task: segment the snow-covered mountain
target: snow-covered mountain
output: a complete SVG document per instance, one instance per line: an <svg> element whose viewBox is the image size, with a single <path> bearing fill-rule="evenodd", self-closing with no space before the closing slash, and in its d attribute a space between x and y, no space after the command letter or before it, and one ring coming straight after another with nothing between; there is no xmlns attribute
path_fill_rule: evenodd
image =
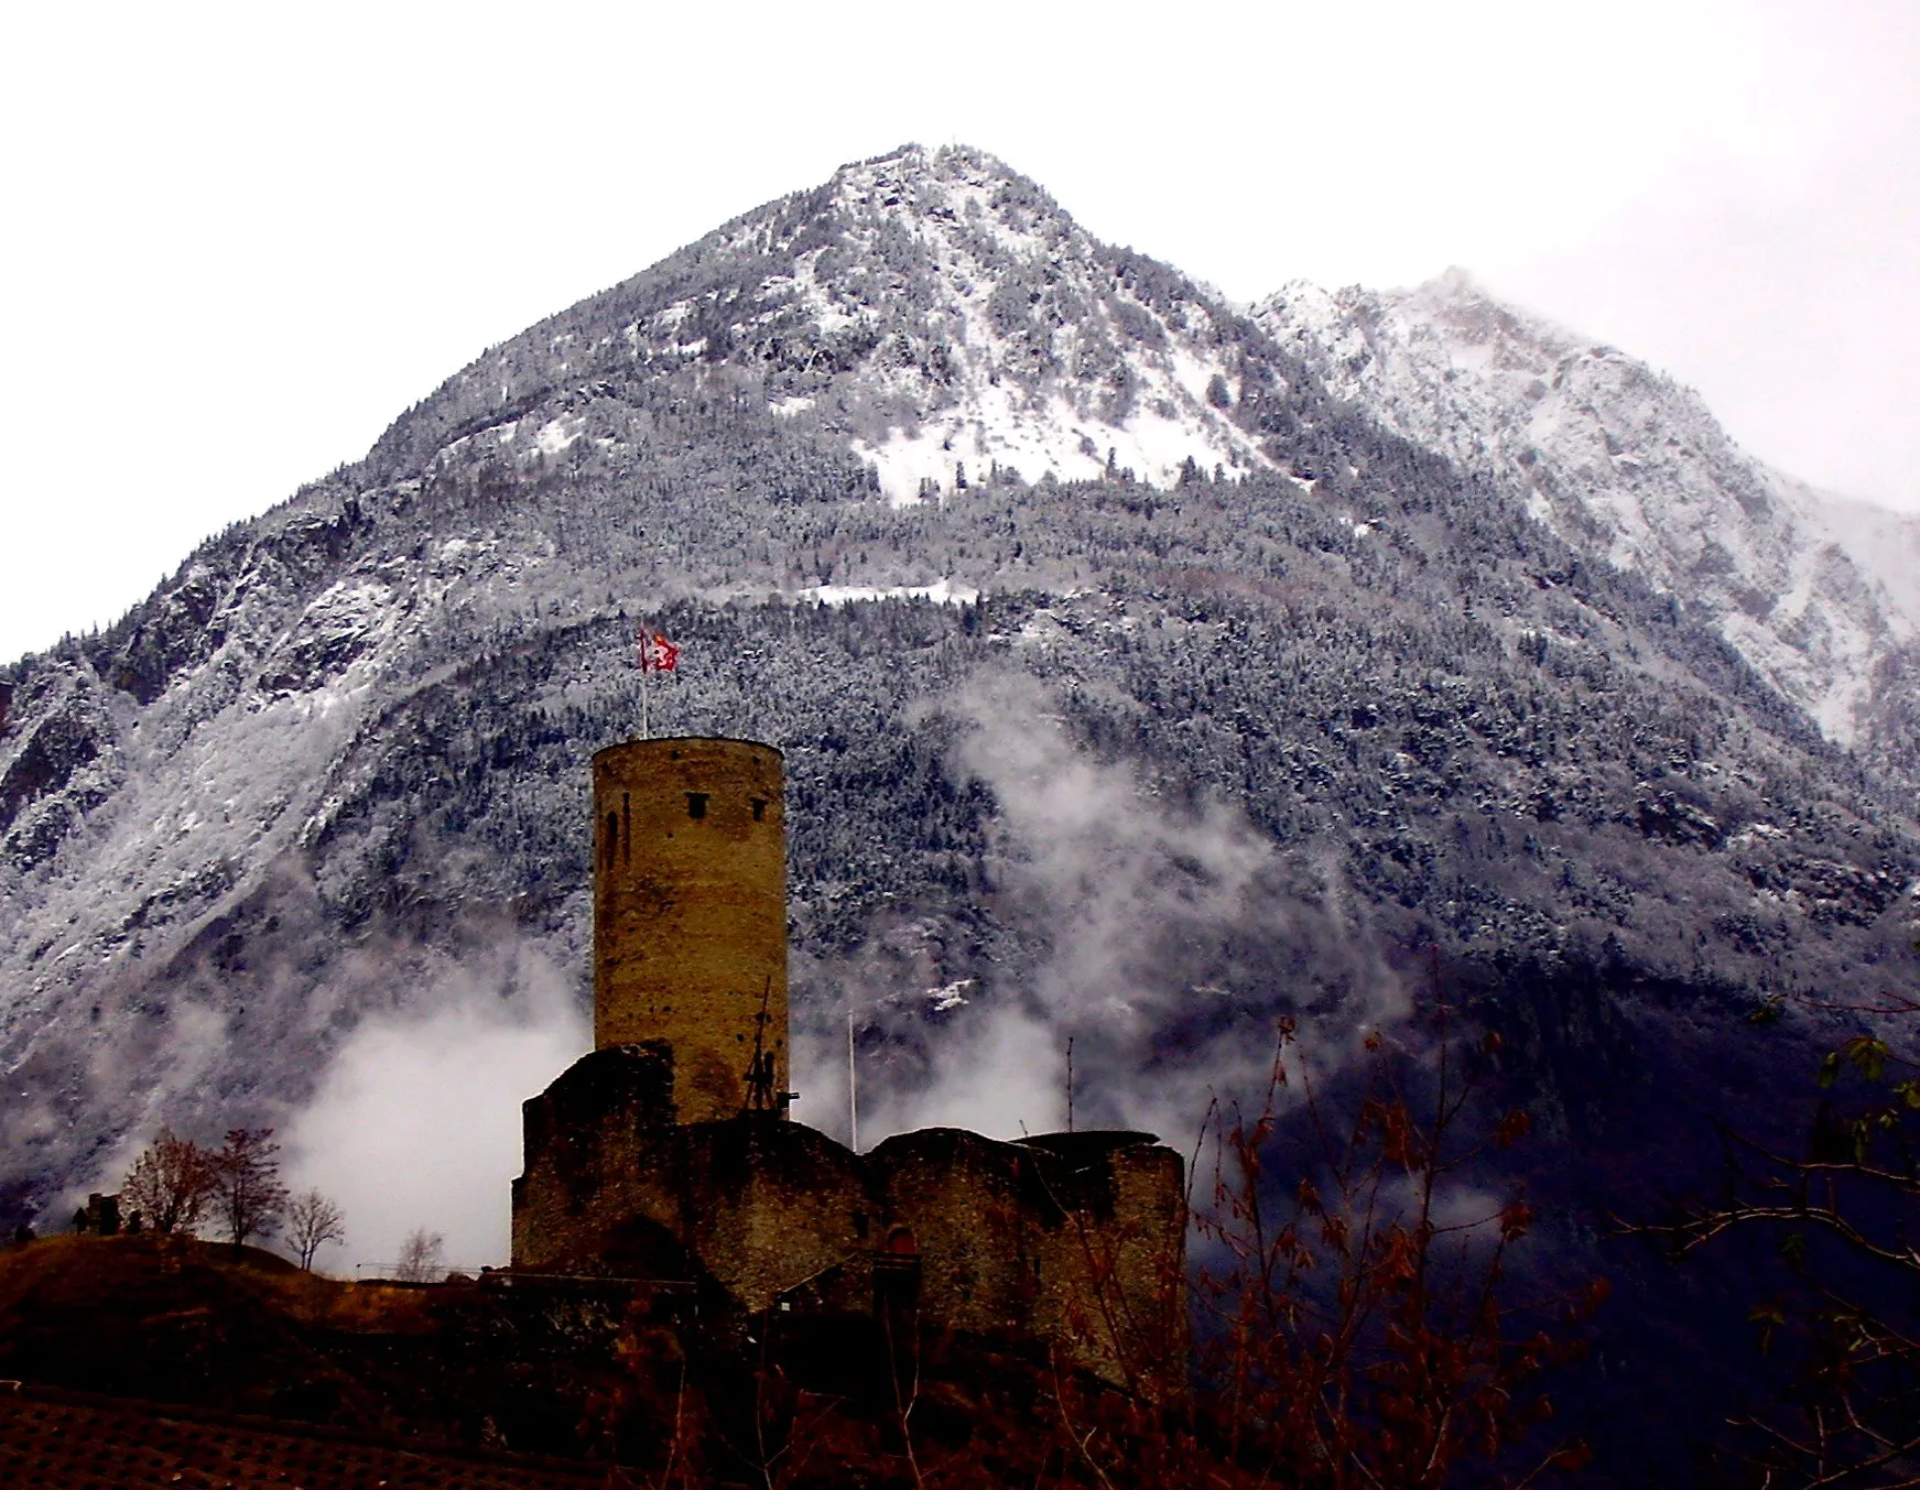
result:
<svg viewBox="0 0 1920 1490"><path fill-rule="evenodd" d="M977 151L903 149L764 207L487 352L393 422L367 457L207 542L120 623L0 672L0 1225L117 1178L127 1144L163 1121L204 1137L234 1123L297 1121L359 1030L437 1009L508 1021L586 997L588 757L638 728L637 621L682 644L680 682L653 700L656 729L763 737L787 752L799 1116L831 1129L848 1013L863 1026L862 1121L1059 1122L1057 1053L1074 1038L1086 1121L1183 1126L1291 1014L1325 1050L1399 1014L1436 968L1471 1016L1509 1037L1506 1073L1546 1137L1525 1178L1568 1254L1712 1148L1710 1118L1729 1111L1763 1130L1827 1024L1823 994L1900 983L1920 901L1912 571L1897 558L1913 528L1832 507L1738 453L1695 399L1634 362L1503 310L1456 280L1398 297L1290 289L1248 316L1168 266L1095 241L1037 186ZM1651 1275L1621 1283L1640 1319L1680 1308ZM1764 1044L1745 1016L1778 995L1798 995Z"/></svg>
<svg viewBox="0 0 1920 1490"><path fill-rule="evenodd" d="M1920 514L1894 512L1878 505L1827 493L1819 517L1855 563L1882 586L1894 605L1911 620L1920 623Z"/></svg>
<svg viewBox="0 0 1920 1490"><path fill-rule="evenodd" d="M1849 507L1749 457L1726 435L1697 394L1619 350L1583 338L1489 298L1459 269L1415 289L1395 293L1289 284L1254 311L1262 327L1311 366L1334 395L1353 401L1397 431L1524 493L1531 513L1571 544L1708 611L1720 631L1755 668L1841 744L1865 743L1877 733L1882 677L1920 637L1920 589L1877 527L1898 529L1901 519L1858 504Z"/></svg>
<svg viewBox="0 0 1920 1490"><path fill-rule="evenodd" d="M830 186L835 242L811 248L760 223L739 235L782 260L781 270L748 291L749 307L727 334L753 343L749 355L781 369L768 385L777 413L793 418L815 410L829 429L859 411L852 449L876 468L882 491L894 502L952 489L969 463L976 478L1007 467L1027 481L1092 479L1126 469L1150 484L1171 485L1189 460L1238 474L1266 464L1249 437L1222 414L1231 366L1218 308L1149 261L1108 250L1084 233L1043 193L1016 185L1000 164L973 151L907 152L841 171ZM656 315L645 331L658 336L699 318L702 304L682 299ZM823 379L818 349L830 344L856 355L852 366Z"/></svg>
<svg viewBox="0 0 1920 1490"><path fill-rule="evenodd" d="M1268 468L1255 437L1227 414L1239 376L1237 314L1162 264L1094 241L1038 187L977 150L911 148L839 170L828 184L747 214L661 266L641 301L615 289L556 319L540 340L519 339L443 388L470 420L488 419L486 435L517 461L562 452L582 429L561 419L531 427L508 412L538 386L587 374L715 363L751 370L771 411L798 431L831 435L869 467L881 493L897 504L964 487L1002 469L1027 481L1098 479L1107 473L1170 486L1187 465L1234 474Z"/></svg>

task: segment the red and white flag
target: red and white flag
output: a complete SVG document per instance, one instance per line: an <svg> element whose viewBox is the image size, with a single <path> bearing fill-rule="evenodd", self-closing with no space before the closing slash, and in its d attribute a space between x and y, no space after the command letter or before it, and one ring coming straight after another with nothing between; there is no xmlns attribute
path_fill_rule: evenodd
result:
<svg viewBox="0 0 1920 1490"><path fill-rule="evenodd" d="M662 634L649 635L643 631L639 636L639 659L642 672L667 672L676 670L680 648Z"/></svg>

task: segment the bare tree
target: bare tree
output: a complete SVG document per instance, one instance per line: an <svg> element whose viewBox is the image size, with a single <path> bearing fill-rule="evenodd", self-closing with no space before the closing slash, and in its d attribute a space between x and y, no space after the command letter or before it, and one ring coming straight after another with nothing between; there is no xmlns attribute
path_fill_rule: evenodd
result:
<svg viewBox="0 0 1920 1490"><path fill-rule="evenodd" d="M419 1228L406 1236L394 1274L399 1281L417 1283L432 1282L445 1270L444 1253L444 1237L439 1233Z"/></svg>
<svg viewBox="0 0 1920 1490"><path fill-rule="evenodd" d="M216 1184L214 1156L196 1144L163 1128L146 1150L138 1157L122 1184L121 1195L129 1213L138 1212L149 1225L162 1232L191 1234L203 1215Z"/></svg>
<svg viewBox="0 0 1920 1490"><path fill-rule="evenodd" d="M215 1175L214 1206L230 1240L237 1248L253 1237L268 1237L277 1228L289 1194L279 1175L278 1144L272 1141L272 1128L254 1130L238 1129L228 1131L223 1147L213 1157Z"/></svg>
<svg viewBox="0 0 1920 1490"><path fill-rule="evenodd" d="M287 1204L284 1217L288 1239L298 1254L301 1268L310 1271L317 1251L328 1242L343 1243L346 1237L343 1212L338 1204L313 1187L296 1196Z"/></svg>

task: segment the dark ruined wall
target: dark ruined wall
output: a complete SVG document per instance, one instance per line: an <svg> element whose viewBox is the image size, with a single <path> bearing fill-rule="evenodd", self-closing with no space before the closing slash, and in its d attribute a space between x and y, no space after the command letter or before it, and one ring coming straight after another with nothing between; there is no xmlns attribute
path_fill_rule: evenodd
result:
<svg viewBox="0 0 1920 1490"><path fill-rule="evenodd" d="M611 1271L601 1260L607 1245L605 1216L623 1177L639 1164L645 1137L670 1128L674 1118L672 1054L666 1046L656 1043L606 1046L579 1059L540 1095L523 1102L523 1173L512 1186L512 1259L514 1267L553 1272L600 1273ZM685 1276L686 1258L670 1253L658 1257L630 1257L638 1276Z"/></svg>
<svg viewBox="0 0 1920 1490"><path fill-rule="evenodd" d="M644 1104L625 1101L578 1125L551 1091L526 1104L526 1172L514 1185L514 1267L531 1271L637 1277L712 1279L748 1311L768 1308L776 1296L864 1252L883 1220L884 1201L868 1184L865 1167L853 1153L813 1130L768 1116L745 1116L712 1123L649 1125L639 1120ZM597 1052L576 1065L575 1070L612 1053Z"/></svg>
<svg viewBox="0 0 1920 1490"><path fill-rule="evenodd" d="M1178 1154L1144 1135L1090 1133L1051 1136L1065 1141L1042 1167L1042 1175L1065 1211L1063 1225L1044 1229L1033 1250L1040 1263L1040 1283L1029 1328L1037 1337L1075 1342L1076 1363L1149 1392L1183 1385L1188 1344L1184 1274L1187 1215L1183 1163Z"/></svg>
<svg viewBox="0 0 1920 1490"><path fill-rule="evenodd" d="M1156 1386L1173 1361L1184 1371L1186 1344L1183 1284L1186 1213L1181 1159L1146 1134L1071 1133L1006 1144L954 1129L929 1129L890 1138L869 1156L900 1224L911 1228L921 1257L921 1319L950 1328L1008 1332L1057 1342L1070 1362L1143 1388Z"/></svg>
<svg viewBox="0 0 1920 1490"><path fill-rule="evenodd" d="M952 1327L980 1331L1025 1331L1030 1320L1036 1283L1031 1247L1048 1219L1036 1214L1047 1202L1046 1191L1036 1183L1034 1155L961 1129L932 1128L897 1136L880 1144L868 1158L900 1224L910 1228L921 1266L919 1302L922 1318Z"/></svg>
<svg viewBox="0 0 1920 1490"><path fill-rule="evenodd" d="M676 1151L679 1229L706 1266L750 1311L770 1307L775 1296L867 1249L885 1200L870 1185L865 1166L851 1151L809 1127L769 1118L750 1118L683 1129Z"/></svg>
<svg viewBox="0 0 1920 1490"><path fill-rule="evenodd" d="M863 1157L810 1128L762 1113L689 1124L674 1122L674 1050L657 1043L608 1047L582 1058L542 1095L525 1103L526 1173L514 1182L514 1267L528 1272L680 1280L717 1285L748 1313L787 1305L859 1312L911 1298L922 1326L1054 1341L1066 1361L1143 1390L1176 1384L1185 1362L1183 1166L1178 1156L1146 1135L1110 1132L1051 1135L1011 1144L956 1129L927 1129L891 1138Z"/></svg>

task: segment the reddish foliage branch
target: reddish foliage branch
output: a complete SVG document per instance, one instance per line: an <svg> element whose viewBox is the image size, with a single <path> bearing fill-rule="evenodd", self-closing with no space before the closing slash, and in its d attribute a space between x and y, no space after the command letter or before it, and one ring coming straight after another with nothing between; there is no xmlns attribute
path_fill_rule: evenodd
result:
<svg viewBox="0 0 1920 1490"><path fill-rule="evenodd" d="M1489 1153L1523 1140L1530 1125L1521 1111L1483 1123L1485 1058L1498 1048L1497 1036L1469 1053L1440 1006L1433 1014L1431 1063L1424 1080L1411 1075L1420 1064L1375 1033L1365 1040L1359 1095L1342 1118L1289 1057L1296 1030L1283 1022L1264 1099L1256 1113L1219 1105L1210 1116L1211 1196L1194 1220L1213 1257L1197 1288L1209 1339L1201 1361L1207 1419L1225 1472L1216 1483L1315 1487L1437 1487L1452 1484L1470 1463L1477 1482L1521 1485L1585 1463L1585 1447L1572 1441L1523 1453L1523 1442L1553 1417L1542 1377L1577 1348L1578 1325L1605 1294L1600 1284L1562 1310L1563 1339L1551 1338L1506 1298L1507 1262L1533 1221L1523 1196L1477 1200L1470 1178ZM1289 1186L1270 1174L1289 1118L1303 1119L1310 1137L1307 1172Z"/></svg>

